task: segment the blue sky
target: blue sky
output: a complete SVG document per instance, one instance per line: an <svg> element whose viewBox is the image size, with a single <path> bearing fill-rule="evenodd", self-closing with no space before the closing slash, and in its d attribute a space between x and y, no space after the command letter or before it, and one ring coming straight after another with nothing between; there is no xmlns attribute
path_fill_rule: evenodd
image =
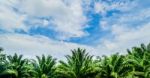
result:
<svg viewBox="0 0 150 78"><path fill-rule="evenodd" d="M33 58L34 55L48 54L52 55L57 58L61 58L65 55L71 53L69 49L74 49L78 47L86 48L89 53L95 55L109 55L113 53L120 52L118 53L124 54L127 48L131 48L132 46L136 46L142 43L148 44L150 40L150 0L1 0L0 3L0 47L4 48L6 53L11 54L16 52L20 54L24 54L25 57Z"/></svg>

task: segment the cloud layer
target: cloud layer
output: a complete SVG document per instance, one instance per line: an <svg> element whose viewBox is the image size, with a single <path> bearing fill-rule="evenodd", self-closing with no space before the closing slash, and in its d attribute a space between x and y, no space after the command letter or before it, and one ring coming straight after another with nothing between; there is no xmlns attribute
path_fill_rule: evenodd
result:
<svg viewBox="0 0 150 78"><path fill-rule="evenodd" d="M71 53L69 49L74 49L78 47L86 48L89 53L95 55L109 55L116 52L125 53L126 49L139 44L143 43L147 44L150 40L150 30L149 32L150 26L150 4L149 6L150 1L146 0L145 1L137 0L99 0L95 1L85 0L71 0L73 1L67 0L2 0L0 3L0 47L3 47L8 54L12 54L16 52L20 54L24 54L26 58L27 57L33 58L33 55L49 54L59 59L65 55ZM92 40L86 44L82 44L78 42L80 41L73 42L73 39L78 39L81 41L86 41L88 38ZM96 34L101 37L95 38L90 38ZM100 28L95 31L89 32L95 28ZM54 38L51 37L50 33L54 33ZM90 45L91 42L95 42L95 45ZM97 25L95 21L99 21ZM40 30L45 31L44 34ZM93 24L89 24L90 21ZM33 34L33 28L35 31ZM89 28L89 30L85 29Z"/></svg>
<svg viewBox="0 0 150 78"><path fill-rule="evenodd" d="M1 9L0 18L2 29L13 32L14 31L17 29L20 29L26 32L30 31L28 30L34 27L45 27L51 29L52 29L57 32L58 36L58 39L67 39L71 37L80 37L86 35L86 33L82 31L86 26L86 18L83 13L82 6L82 1L78 0L72 1L71 2L67 0L64 2L61 0L2 0L1 6L0 11Z"/></svg>

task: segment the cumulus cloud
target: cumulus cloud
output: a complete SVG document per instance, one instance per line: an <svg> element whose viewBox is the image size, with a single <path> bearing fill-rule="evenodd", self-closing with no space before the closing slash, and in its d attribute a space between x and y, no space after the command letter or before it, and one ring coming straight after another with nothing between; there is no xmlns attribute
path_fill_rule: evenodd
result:
<svg viewBox="0 0 150 78"><path fill-rule="evenodd" d="M81 37L87 35L87 34L88 33L84 32L84 28L86 28L86 25L87 19L83 12L82 3L83 5L82 1L78 0L72 1L71 2L68 0L64 1L60 0L13 0L2 0L1 6L0 11L1 9L0 15L1 25L5 30L9 30L14 31L12 30L19 29L24 30L27 32L30 28L40 26L40 27L47 26L47 28L50 28L55 31L59 33L57 33L58 36L59 34L58 39L68 39L71 37Z"/></svg>
<svg viewBox="0 0 150 78"><path fill-rule="evenodd" d="M143 6L143 4L147 3L147 1L143 2L142 2L138 0L135 0L131 3L129 3L121 6L123 6L123 8L121 8L118 6L114 8L112 8L112 6L105 7L109 9L109 11L113 11L115 9L119 8L118 11L122 12L120 13L115 13L108 17L109 16L103 16L103 17L100 21L100 27L106 31L109 31L108 35L102 39L100 45L98 45L99 48L104 47L102 48L107 50L106 51L112 52L116 52L127 53L125 52L127 48L131 48L132 46L141 45L139 44L143 43L147 44L150 40L149 27L150 29L150 15L149 17L150 10L149 10L150 8L148 7ZM107 13L108 10L102 10L106 13ZM131 5L129 9L123 9L129 7L129 5ZM99 2L98 4L100 4ZM101 14L100 12L99 14ZM138 8L140 9L137 9Z"/></svg>

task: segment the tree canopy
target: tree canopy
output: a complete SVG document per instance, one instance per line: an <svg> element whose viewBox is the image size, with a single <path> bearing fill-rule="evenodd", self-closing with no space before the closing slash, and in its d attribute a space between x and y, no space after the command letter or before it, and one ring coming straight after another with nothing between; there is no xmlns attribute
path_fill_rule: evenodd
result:
<svg viewBox="0 0 150 78"><path fill-rule="evenodd" d="M52 57L53 56L49 55L36 56L36 59L32 59L24 58L23 55L20 55L16 53L13 55L8 55L3 53L3 48L0 48L0 78L150 78L150 44L146 45L142 44L141 45L140 47L133 47L131 50L127 49L127 54L122 55L118 53L110 55L111 56L104 56L94 59L92 58L97 56L90 55L85 49L83 49L79 48L71 50L72 55L66 55L66 60L61 60L57 61L57 59Z"/></svg>

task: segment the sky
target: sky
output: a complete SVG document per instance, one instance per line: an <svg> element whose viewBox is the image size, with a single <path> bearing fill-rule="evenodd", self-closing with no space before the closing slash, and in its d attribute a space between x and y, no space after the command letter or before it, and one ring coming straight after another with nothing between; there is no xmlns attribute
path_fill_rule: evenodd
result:
<svg viewBox="0 0 150 78"><path fill-rule="evenodd" d="M16 53L21 54L28 58L33 58L37 55L43 55L41 54L50 55L58 59L64 59L64 55L71 54L71 49L81 48L85 48L89 54L96 55L96 56L109 55L113 54L117 52L121 54L126 54L126 49L130 49L134 46L138 46L142 43L147 44L150 42L150 0L0 0L0 47L4 48L4 52L7 54L12 54Z"/></svg>

